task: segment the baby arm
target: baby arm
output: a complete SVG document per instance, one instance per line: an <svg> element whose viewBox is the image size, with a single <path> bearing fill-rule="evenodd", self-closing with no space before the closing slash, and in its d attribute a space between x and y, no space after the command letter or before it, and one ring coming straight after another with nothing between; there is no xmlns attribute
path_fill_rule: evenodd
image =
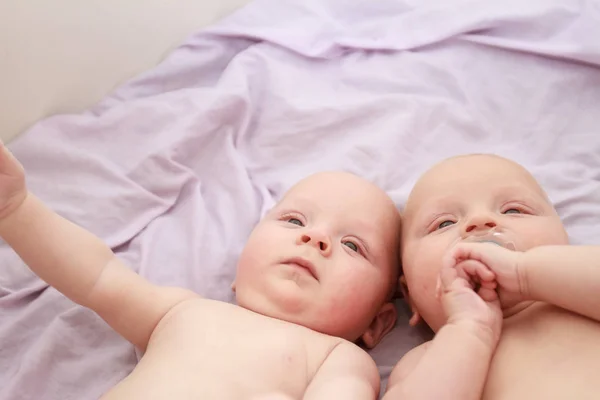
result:
<svg viewBox="0 0 600 400"><path fill-rule="evenodd" d="M575 246L569 245L536 247L524 252L511 251L492 244L466 243L454 247L446 261L451 264L464 259L483 263L495 274L498 284L498 291L503 307L507 308L524 300L534 300L549 303L596 320L600 321L600 246Z"/></svg>
<svg viewBox="0 0 600 400"><path fill-rule="evenodd" d="M445 266L440 273L439 289L443 307L448 319L447 323L439 330L433 340L418 347L405 355L395 367L390 377L384 400L403 399L435 400L440 399L479 400L482 394L490 364L500 335L502 316L498 299L494 290L496 283L493 275L481 264L471 263L463 266L462 274L452 265ZM477 294L473 288L474 276L481 286Z"/></svg>
<svg viewBox="0 0 600 400"><path fill-rule="evenodd" d="M377 368L372 358L364 351L354 344L343 342L335 347L327 357L311 381L304 395L303 400L324 400L337 399L376 400L379 392L380 380Z"/></svg>
<svg viewBox="0 0 600 400"><path fill-rule="evenodd" d="M393 371L388 384L388 390L383 399L387 400L400 399L432 400L445 399L470 400L480 399L495 345L494 338L490 337L490 331L476 324L462 322L444 325L434 340L412 351L403 358ZM303 398L305 400L353 399L362 400L377 400L380 382L378 370L372 358L365 352L356 346L348 343L344 343L337 346L328 356L309 385Z"/></svg>
<svg viewBox="0 0 600 400"><path fill-rule="evenodd" d="M480 400L493 354L495 345L483 335L479 327L462 324L446 324L438 332L433 340L414 349L403 357L393 370L390 376L384 400L406 400L415 399L422 400L452 399L461 400Z"/></svg>
<svg viewBox="0 0 600 400"><path fill-rule="evenodd" d="M545 246L534 248L524 253L519 262L519 267L522 271L522 286L525 298L546 302L591 318L600 321L600 246Z"/></svg>
<svg viewBox="0 0 600 400"><path fill-rule="evenodd" d="M174 305L195 295L182 289L160 288L148 282L125 266L102 241L92 234L54 213L26 189L23 168L0 142L0 235L17 253L35 274L75 302L94 310L119 333L131 342L144 350L155 326Z"/></svg>

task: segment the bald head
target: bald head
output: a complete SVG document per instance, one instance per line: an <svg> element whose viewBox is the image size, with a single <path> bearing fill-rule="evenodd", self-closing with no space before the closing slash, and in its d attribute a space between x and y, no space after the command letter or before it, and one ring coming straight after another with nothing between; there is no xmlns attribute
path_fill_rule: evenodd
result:
<svg viewBox="0 0 600 400"><path fill-rule="evenodd" d="M353 197L361 198L366 197L373 197L373 200L380 201L384 207L385 210L397 212L395 205L392 200L381 188L369 181L361 177L351 173L342 171L325 171L315 173L301 180L293 186L286 192L281 200L282 201L287 197L298 192L306 192L317 195L319 193L330 193L338 195L342 194L344 198Z"/></svg>
<svg viewBox="0 0 600 400"><path fill-rule="evenodd" d="M405 222L413 216L414 211L421 202L432 193L441 193L445 187L464 188L465 193L483 184L492 185L510 185L511 181L516 184L533 191L543 197L548 204L551 204L546 193L529 171L519 164L503 157L491 154L470 154L452 157L437 163L420 177L410 194L404 212Z"/></svg>

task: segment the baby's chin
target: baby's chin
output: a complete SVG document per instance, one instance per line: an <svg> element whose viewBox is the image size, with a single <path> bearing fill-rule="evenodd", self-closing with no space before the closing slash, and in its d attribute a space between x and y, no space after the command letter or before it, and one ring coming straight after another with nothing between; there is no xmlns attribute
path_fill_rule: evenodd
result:
<svg viewBox="0 0 600 400"><path fill-rule="evenodd" d="M264 316L300 325L306 326L309 324L310 306L304 299L287 294L283 296L278 292L259 291L238 287L236 299L237 305L248 310Z"/></svg>
<svg viewBox="0 0 600 400"><path fill-rule="evenodd" d="M356 342L367 328L370 322L367 308L369 304L357 304L353 307L324 307L323 302L316 299L314 293L308 292L292 285L267 289L263 287L257 289L239 282L236 288L236 304L245 309L264 316L301 326L326 335L342 338L351 342Z"/></svg>

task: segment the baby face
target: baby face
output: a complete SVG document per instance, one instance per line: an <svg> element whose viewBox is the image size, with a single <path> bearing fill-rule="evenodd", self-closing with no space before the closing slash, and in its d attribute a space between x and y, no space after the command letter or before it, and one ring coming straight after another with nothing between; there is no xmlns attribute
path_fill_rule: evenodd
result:
<svg viewBox="0 0 600 400"><path fill-rule="evenodd" d="M499 157L484 155L473 155L449 159L435 166L420 178L409 197L404 216L402 242L402 263L409 294L409 301L435 332L446 322L440 302L435 295L435 289L444 253L455 243L475 235L481 235L493 229L502 229L511 233L520 252L541 245L566 244L568 240L565 230L556 212L536 180L520 165Z"/></svg>
<svg viewBox="0 0 600 400"><path fill-rule="evenodd" d="M394 285L397 270L400 221L399 213L391 200L380 188L358 177L344 173L320 173L303 180L289 191L277 206L269 212L253 231L239 260L235 287L238 305L265 315L302 325L320 332L354 341L365 332L389 297Z"/></svg>

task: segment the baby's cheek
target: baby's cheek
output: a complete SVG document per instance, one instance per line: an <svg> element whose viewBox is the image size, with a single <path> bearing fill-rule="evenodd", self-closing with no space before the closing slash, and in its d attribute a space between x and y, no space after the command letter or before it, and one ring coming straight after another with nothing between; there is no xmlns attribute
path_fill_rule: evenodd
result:
<svg viewBox="0 0 600 400"><path fill-rule="evenodd" d="M410 274L407 274L407 281L409 289L409 295L417 310L430 326L434 327L444 322L444 315L441 303L436 296L436 289L441 263L439 259L442 256L432 255L432 257L420 257L418 267L413 269Z"/></svg>
<svg viewBox="0 0 600 400"><path fill-rule="evenodd" d="M373 280L363 278L361 279L348 279L344 280L335 294L331 299L332 300L329 305L332 313L342 313L352 315L364 314L370 312L370 309L374 307L376 303L380 302L380 293L385 289L379 289L378 283Z"/></svg>
<svg viewBox="0 0 600 400"><path fill-rule="evenodd" d="M557 226L547 225L545 226L541 226L536 230L529 233L528 238L532 242L529 247L529 248L546 245L564 245L568 244L568 237L565 231L561 226Z"/></svg>
<svg viewBox="0 0 600 400"><path fill-rule="evenodd" d="M409 293L411 297L421 312L425 308L426 310L431 308L432 304L435 299L435 282L423 275L417 277L411 283L409 280Z"/></svg>
<svg viewBox="0 0 600 400"><path fill-rule="evenodd" d="M422 254L414 259L414 263L409 270L406 271L407 279L410 290L419 293L427 293L434 292L441 267L441 260L444 254L429 253L431 254Z"/></svg>

